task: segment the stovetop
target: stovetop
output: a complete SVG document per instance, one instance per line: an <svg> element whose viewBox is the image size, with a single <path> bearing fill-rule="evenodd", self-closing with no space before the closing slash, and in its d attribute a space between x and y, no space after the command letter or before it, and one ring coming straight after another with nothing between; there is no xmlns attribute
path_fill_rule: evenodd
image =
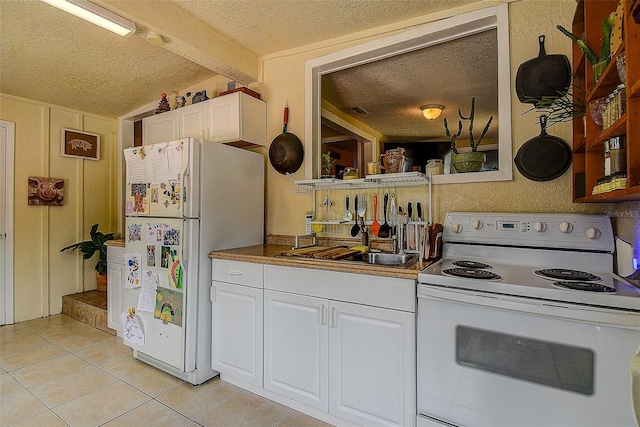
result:
<svg viewBox="0 0 640 427"><path fill-rule="evenodd" d="M613 234L608 218L598 215L570 214L502 214L454 213L447 216L444 233L445 239L442 259L423 270L417 279L421 284L540 299L584 306L622 309L640 312L640 289L613 273ZM478 278L456 277L451 275L451 269L482 270ZM559 278L542 278L539 271L545 269L559 269ZM601 289L597 292L584 290L589 285L580 285L579 281L597 283ZM571 225L569 232L559 231L563 221ZM554 283L564 281L573 282L572 289ZM544 231L535 231L533 225L536 221L538 230L542 222ZM566 270L585 272L584 276L575 274ZM475 264L488 264L489 268ZM471 271L468 276L475 276ZM531 217L537 218L533 223ZM458 261L471 262L466 264Z"/></svg>

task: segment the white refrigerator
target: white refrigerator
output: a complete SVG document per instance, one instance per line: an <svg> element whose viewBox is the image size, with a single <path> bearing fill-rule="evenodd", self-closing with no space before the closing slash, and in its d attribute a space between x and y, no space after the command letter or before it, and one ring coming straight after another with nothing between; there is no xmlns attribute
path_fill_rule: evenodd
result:
<svg viewBox="0 0 640 427"><path fill-rule="evenodd" d="M124 342L132 348L134 357L195 385L203 382L219 374L211 369L211 307L210 298L211 278L210 251L263 243L264 223L264 158L262 154L224 145L191 138L125 149L126 173L125 207L126 215L125 241L126 245L122 316Z"/></svg>

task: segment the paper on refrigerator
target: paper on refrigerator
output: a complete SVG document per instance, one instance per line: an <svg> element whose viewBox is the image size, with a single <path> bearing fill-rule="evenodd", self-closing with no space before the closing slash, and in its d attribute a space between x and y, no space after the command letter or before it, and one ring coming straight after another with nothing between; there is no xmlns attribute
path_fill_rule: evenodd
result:
<svg viewBox="0 0 640 427"><path fill-rule="evenodd" d="M157 290L159 283L159 279L158 274L149 271L147 271L142 274L142 283L138 299L137 310L139 311L154 312L156 304Z"/></svg>

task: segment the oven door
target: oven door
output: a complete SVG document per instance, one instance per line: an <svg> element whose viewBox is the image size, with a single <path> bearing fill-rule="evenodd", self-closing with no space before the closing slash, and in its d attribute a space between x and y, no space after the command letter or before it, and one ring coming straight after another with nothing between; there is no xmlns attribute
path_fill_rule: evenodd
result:
<svg viewBox="0 0 640 427"><path fill-rule="evenodd" d="M464 426L636 426L632 407L630 361L640 345L640 313L566 305L559 303L423 285L419 285L417 340L417 395L418 425L433 425L434 420Z"/></svg>

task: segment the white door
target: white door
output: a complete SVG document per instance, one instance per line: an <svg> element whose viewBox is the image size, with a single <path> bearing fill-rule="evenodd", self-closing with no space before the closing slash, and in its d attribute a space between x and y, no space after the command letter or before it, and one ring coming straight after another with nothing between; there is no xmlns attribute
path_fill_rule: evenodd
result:
<svg viewBox="0 0 640 427"><path fill-rule="evenodd" d="M328 301L324 299L265 290L264 327L264 347L265 369L264 388L324 411L328 411L328 363L327 356L328 332L327 323Z"/></svg>
<svg viewBox="0 0 640 427"><path fill-rule="evenodd" d="M15 123L0 120L0 190L4 196L0 200L0 298L0 325L13 323L14 319L13 304L13 218L14 154Z"/></svg>
<svg viewBox="0 0 640 427"><path fill-rule="evenodd" d="M415 355L414 336L415 315L411 313L361 305L330 301L329 309L329 413L361 425L372 426L410 426L415 424Z"/></svg>
<svg viewBox="0 0 640 427"><path fill-rule="evenodd" d="M263 380L263 289L212 281L212 302L212 369L262 388Z"/></svg>

